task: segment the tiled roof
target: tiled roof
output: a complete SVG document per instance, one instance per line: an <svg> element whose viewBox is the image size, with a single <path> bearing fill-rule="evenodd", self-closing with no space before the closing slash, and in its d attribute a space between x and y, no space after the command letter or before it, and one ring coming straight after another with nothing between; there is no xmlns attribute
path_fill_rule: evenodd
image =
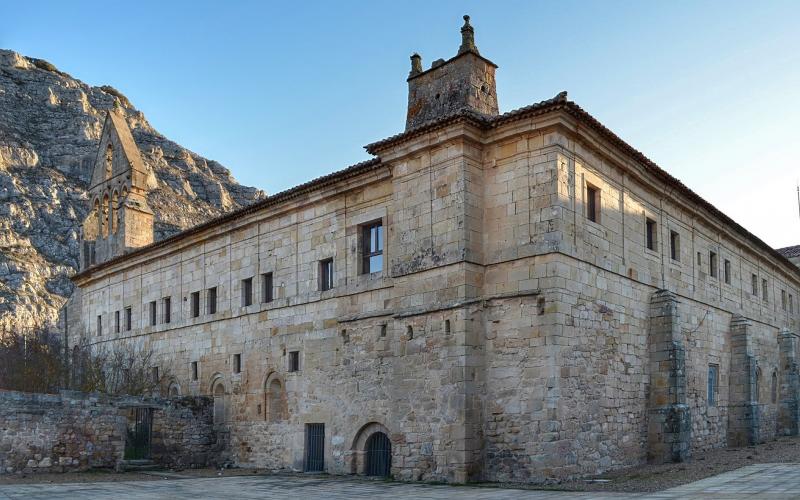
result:
<svg viewBox="0 0 800 500"><path fill-rule="evenodd" d="M800 257L800 245L794 245L796 246L791 246L777 249L777 252L784 256L784 257L789 258Z"/></svg>
<svg viewBox="0 0 800 500"><path fill-rule="evenodd" d="M380 159L374 158L353 165L341 170L322 176L284 191L280 192L251 204L217 217L161 240L88 268L74 275L73 279L87 275L94 271L107 267L131 257L145 253L151 250L163 247L209 228L237 219L269 206L298 197L311 191L379 167Z"/></svg>

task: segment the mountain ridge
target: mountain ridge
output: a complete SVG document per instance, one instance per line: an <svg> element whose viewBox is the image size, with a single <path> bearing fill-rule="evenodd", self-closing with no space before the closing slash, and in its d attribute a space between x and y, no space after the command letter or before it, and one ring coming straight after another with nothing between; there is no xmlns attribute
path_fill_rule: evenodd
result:
<svg viewBox="0 0 800 500"><path fill-rule="evenodd" d="M61 307L71 293L72 285L68 277L78 269L80 224L89 210L87 190L106 112L114 108L122 115L130 128L148 172L148 202L155 213L155 240L159 240L232 210L265 198L264 191L238 184L227 168L176 143L157 131L123 93L109 85L91 86L71 76L45 60L25 56L11 50L0 49L0 329L38 328L56 322Z"/></svg>

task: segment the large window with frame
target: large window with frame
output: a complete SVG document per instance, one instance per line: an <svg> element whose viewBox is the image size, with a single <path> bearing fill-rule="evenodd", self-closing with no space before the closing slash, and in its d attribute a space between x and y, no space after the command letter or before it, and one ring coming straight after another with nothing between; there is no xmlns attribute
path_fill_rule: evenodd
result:
<svg viewBox="0 0 800 500"><path fill-rule="evenodd" d="M383 267L383 229L381 220L364 226L363 225L361 234L362 240L362 273L367 274L376 273L382 271Z"/></svg>

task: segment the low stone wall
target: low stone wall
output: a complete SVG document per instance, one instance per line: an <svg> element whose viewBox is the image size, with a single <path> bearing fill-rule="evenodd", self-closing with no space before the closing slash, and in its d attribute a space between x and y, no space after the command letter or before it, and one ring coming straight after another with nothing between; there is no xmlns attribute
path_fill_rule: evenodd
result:
<svg viewBox="0 0 800 500"><path fill-rule="evenodd" d="M210 398L196 397L183 397L171 399L131 397L116 397L67 391L56 394L34 394L0 390L0 473L31 472L61 472L85 470L91 468L116 468L124 458L126 435L131 407L153 407L151 457L154 462L172 467L190 467L205 466L217 463L219 449L213 424L213 404Z"/></svg>

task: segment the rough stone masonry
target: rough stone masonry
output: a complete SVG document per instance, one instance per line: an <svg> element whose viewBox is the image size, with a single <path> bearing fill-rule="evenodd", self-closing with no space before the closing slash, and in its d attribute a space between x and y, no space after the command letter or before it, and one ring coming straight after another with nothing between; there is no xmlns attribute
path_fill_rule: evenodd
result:
<svg viewBox="0 0 800 500"><path fill-rule="evenodd" d="M68 305L68 336L72 344L106 345L134 342L149 344L174 378L164 392L214 397L214 419L232 461L239 466L379 475L411 480L534 482L578 476L650 461L684 460L697 450L742 445L798 432L798 268L615 135L564 94L514 111L499 114L494 64L479 53L467 17L458 54L424 69L419 54L412 55L406 130L365 147L374 158L288 190L155 243L134 143L123 120L107 118L90 193L90 211L82 230L83 269L72 278L77 288Z"/></svg>

